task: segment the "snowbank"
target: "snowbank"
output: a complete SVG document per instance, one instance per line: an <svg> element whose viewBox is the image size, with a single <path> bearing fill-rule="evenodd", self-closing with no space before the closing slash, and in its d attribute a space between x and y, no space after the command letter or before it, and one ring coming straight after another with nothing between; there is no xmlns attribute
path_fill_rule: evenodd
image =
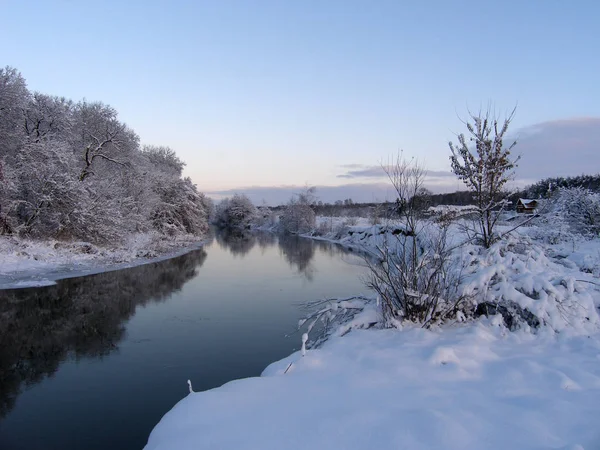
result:
<svg viewBox="0 0 600 450"><path fill-rule="evenodd" d="M146 450L225 449L398 449L591 449L598 448L600 440L597 418L600 413L600 342L597 337L556 335L552 333L531 334L522 332L510 333L501 324L499 316L476 323L439 332L420 329L354 331L344 337L332 337L321 349L308 351L304 358L299 352L268 367L261 377L234 381L214 390L190 394L166 414L150 435Z"/></svg>
<svg viewBox="0 0 600 450"><path fill-rule="evenodd" d="M128 237L120 247L100 247L86 242L40 241L4 236L0 236L0 289L17 288L52 285L56 280L120 269L162 260L177 256L202 246L203 242L198 240L197 236L180 236L171 240L157 234L137 234Z"/></svg>
<svg viewBox="0 0 600 450"><path fill-rule="evenodd" d="M543 238L548 229L530 226L519 229L488 249L468 243L457 245L465 237L457 224L448 229L453 256L449 271L461 271L460 284L471 300L470 315L456 314L456 319L467 323L444 324L444 331L398 326L405 329L357 329L379 320L372 303L330 337L321 348L296 353L268 367L259 378L240 379L208 392L190 394L165 415L150 436L146 449L303 449L307 448L380 449L566 449L579 450L600 448L600 432L596 424L600 408L600 317L600 243L582 239L549 243ZM329 227L321 225L307 237L326 240L368 252L383 244L393 246L394 237L405 232L398 222L379 225L336 223L330 219ZM500 314L511 308L526 318L514 327L502 315L476 319L479 307L488 305ZM507 232L513 226L505 223L499 228Z"/></svg>

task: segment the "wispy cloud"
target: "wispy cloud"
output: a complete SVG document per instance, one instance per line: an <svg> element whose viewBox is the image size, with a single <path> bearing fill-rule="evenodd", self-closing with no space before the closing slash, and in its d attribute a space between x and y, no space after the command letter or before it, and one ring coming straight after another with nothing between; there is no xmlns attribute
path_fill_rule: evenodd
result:
<svg viewBox="0 0 600 450"><path fill-rule="evenodd" d="M340 165L340 167L360 166L360 169L348 170L344 173L337 175L337 178L351 179L360 178L374 178L387 179L387 176L383 166L367 166L355 164ZM426 177L428 178L451 177L455 176L449 171L431 170L427 170Z"/></svg>
<svg viewBox="0 0 600 450"><path fill-rule="evenodd" d="M344 178L348 179L359 178L385 178L386 176L384 169L380 166L367 166L355 164L346 164L339 167L352 169L353 170L348 170L344 173L337 175L338 178Z"/></svg>
<svg viewBox="0 0 600 450"><path fill-rule="evenodd" d="M512 153L522 156L516 171L516 178L511 187L525 186L547 177L596 173L600 172L600 118L587 117L581 118L551 121L538 124L518 130L513 134L518 142ZM341 173L335 177L339 180L346 180L346 184L335 186L317 186L317 194L322 201L329 202L350 198L358 202L390 200L395 198L395 194L381 165L348 164L336 166ZM206 193L217 200L232 195L237 192L246 193L254 202L259 204L264 200L269 204L275 205L287 202L292 195L302 191L304 186L253 186ZM464 185L448 170L432 170L427 172L425 186L433 192L445 192L465 189Z"/></svg>

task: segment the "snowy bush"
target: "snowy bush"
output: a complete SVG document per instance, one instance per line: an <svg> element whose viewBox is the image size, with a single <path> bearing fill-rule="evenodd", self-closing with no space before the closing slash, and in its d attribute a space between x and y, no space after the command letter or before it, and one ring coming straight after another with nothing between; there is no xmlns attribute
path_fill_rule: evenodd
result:
<svg viewBox="0 0 600 450"><path fill-rule="evenodd" d="M286 207L281 217L280 222L283 231L288 233L297 234L302 234L310 232L315 227L316 221L316 216L310 205L299 203L295 200L291 200Z"/></svg>
<svg viewBox="0 0 600 450"><path fill-rule="evenodd" d="M478 307L481 313L502 314L506 325L512 328L532 326L546 326L556 331L568 330L586 332L599 327L600 320L594 301L596 285L582 279L583 275L576 267L571 269L548 257L542 246L528 240L523 236L508 238L493 245L490 249L474 246L465 249L462 255L468 269L464 272L463 292L470 297L469 310L472 314ZM490 304L495 310L486 312L481 310L490 308Z"/></svg>
<svg viewBox="0 0 600 450"><path fill-rule="evenodd" d="M460 287L463 275L462 271L463 267L460 257L456 256L448 244L448 232L446 228L439 228L432 225L422 229L415 235L401 233L386 237L384 243L376 248L374 261L370 256L365 258L365 263L370 270L367 285L376 292L381 301L382 310L388 324L405 320L428 326L442 322L455 317L463 310L464 304L468 298Z"/></svg>
<svg viewBox="0 0 600 450"><path fill-rule="evenodd" d="M266 229L271 229L277 225L277 216L270 207L266 205L262 205L257 208L256 218L255 216L254 224L257 228Z"/></svg>
<svg viewBox="0 0 600 450"><path fill-rule="evenodd" d="M155 190L159 197L151 213L152 224L155 229L167 235L174 235L179 233L202 234L208 232L208 214L205 196L197 191L196 187L188 177L184 179L169 179L155 185Z"/></svg>
<svg viewBox="0 0 600 450"><path fill-rule="evenodd" d="M555 201L555 213L559 214L564 222L568 224L571 231L589 237L597 237L600 233L600 194L592 192L589 190L579 187L571 188L561 189L558 194Z"/></svg>
<svg viewBox="0 0 600 450"><path fill-rule="evenodd" d="M249 230L257 217L257 209L246 195L240 194L236 194L231 198L227 198L223 200L216 206L214 222L218 227L233 230L242 231Z"/></svg>
<svg viewBox="0 0 600 450"><path fill-rule="evenodd" d="M384 168L398 196L397 209L402 225L389 234L384 231L384 240L364 259L369 271L367 285L376 292L381 301L382 312L388 324L406 320L427 326L447 320L460 312L465 297L459 289L461 273L452 269L461 266L460 261L452 259L452 250L448 244L448 226L436 226L423 220L421 212L426 206L425 202L420 201L425 174L424 168L414 160L406 160L399 154L396 161Z"/></svg>
<svg viewBox="0 0 600 450"><path fill-rule="evenodd" d="M280 225L283 232L295 234L305 234L315 229L316 225L316 215L313 208L313 204L315 203L314 188L308 188L303 192L293 197L288 203L280 219Z"/></svg>

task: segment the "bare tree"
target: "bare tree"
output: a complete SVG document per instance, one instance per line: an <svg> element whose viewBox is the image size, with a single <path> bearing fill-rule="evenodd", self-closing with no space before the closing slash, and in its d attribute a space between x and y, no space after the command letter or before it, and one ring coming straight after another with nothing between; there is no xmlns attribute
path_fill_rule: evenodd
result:
<svg viewBox="0 0 600 450"><path fill-rule="evenodd" d="M500 121L489 107L485 112L481 111L477 114L469 113L470 121L465 122L469 135L468 140L463 133L458 135L458 144L448 143L452 154L450 157L452 170L465 184L474 195L477 213L477 225L474 232L484 246L488 248L499 238L493 231L506 201L506 196L504 190L506 183L514 177L514 170L520 157L511 160L511 151L517 143L513 141L508 147L504 146L504 139L516 111L516 107L504 120Z"/></svg>
<svg viewBox="0 0 600 450"><path fill-rule="evenodd" d="M423 166L417 160L406 161L400 153L394 162L383 167L398 195L397 208L402 223L386 234L387 238L382 245L376 247L375 258L365 256L365 263L369 270L367 285L377 293L381 301L384 317L388 324L398 320L409 320L428 326L434 322L439 322L457 314L464 301L464 297L459 291L460 279L460 271L450 270L453 249L448 245L448 226L437 226L422 219L422 210L427 206L423 199L423 184L426 172Z"/></svg>

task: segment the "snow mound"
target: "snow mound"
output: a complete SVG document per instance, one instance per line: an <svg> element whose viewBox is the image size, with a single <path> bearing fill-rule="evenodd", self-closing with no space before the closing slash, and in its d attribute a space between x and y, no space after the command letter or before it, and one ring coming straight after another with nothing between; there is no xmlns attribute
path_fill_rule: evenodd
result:
<svg viewBox="0 0 600 450"><path fill-rule="evenodd" d="M304 357L298 352L266 368L262 377L239 380L209 391L189 394L166 414L150 435L146 450L177 449L304 449L308 448L379 449L503 449L598 449L600 437L596 419L600 413L600 374L598 370L599 336L569 336L542 331L536 335L520 331L510 333L502 326L493 325L488 318L477 322L446 329L442 332L407 327L403 330L353 330L344 337L333 337L320 348L308 351Z"/></svg>
<svg viewBox="0 0 600 450"><path fill-rule="evenodd" d="M525 238L509 238L492 246L489 250L474 246L467 246L462 252L469 268L464 287L465 291L476 299L477 303L485 302L497 305L516 305L529 325L537 326L537 320L541 321L540 325L550 327L553 331L587 334L596 332L600 325L600 318L596 307L600 304L600 293L596 284L587 280L587 274L581 272L578 267L568 267L547 254L548 250L542 246ZM528 317L531 312L535 317Z"/></svg>

